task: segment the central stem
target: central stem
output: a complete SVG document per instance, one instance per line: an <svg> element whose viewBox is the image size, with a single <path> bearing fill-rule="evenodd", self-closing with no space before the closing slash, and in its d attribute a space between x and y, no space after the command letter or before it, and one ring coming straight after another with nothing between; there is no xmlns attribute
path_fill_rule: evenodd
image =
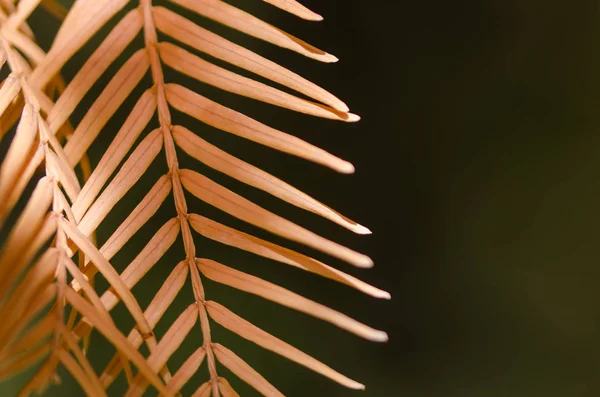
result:
<svg viewBox="0 0 600 397"><path fill-rule="evenodd" d="M205 348L213 397L219 397L216 366L212 345L209 320L205 306L205 297L204 290L196 263L196 252L195 245L188 220L188 209L182 185L180 180L178 159L172 133L172 127L170 109L166 98L164 77L160 57L157 48L158 43L156 30L152 13L152 5L151 0L140 0L140 5L143 16L145 44L150 63L154 87L154 91L157 101L158 117L163 136L167 163L172 181L173 196L178 218L181 224L181 229L187 261L188 261L194 295L197 305L203 339L203 344Z"/></svg>

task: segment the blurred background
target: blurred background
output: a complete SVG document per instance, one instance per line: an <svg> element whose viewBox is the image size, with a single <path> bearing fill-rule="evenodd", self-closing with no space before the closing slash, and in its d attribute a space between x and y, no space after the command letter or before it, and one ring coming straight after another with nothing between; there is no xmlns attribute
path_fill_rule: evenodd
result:
<svg viewBox="0 0 600 397"><path fill-rule="evenodd" d="M191 125L206 139L285 180L374 231L372 236L358 236L203 168L189 158L181 160L275 212L374 258L375 268L361 271L306 249L299 249L392 293L392 301L377 301L335 283L199 238L198 253L279 284L389 333L390 341L384 345L367 342L314 319L238 291L207 282L207 295L263 328L368 386L365 392L350 391L280 357L259 348L215 325L213 339L231 348L288 396L441 397L590 397L600 395L600 112L599 14L597 2L489 0L426 1L301 1L326 19L320 23L304 22L257 0L231 0L234 4L341 58L337 65L320 64L223 28L222 34L301 74L342 98L363 120L353 125L314 119L224 94L197 83L196 90L351 161L358 171L347 177L202 126L179 114L176 122ZM144 308L183 253L179 240L134 291ZM139 191L127 196L102 226L97 237L103 242L165 169L160 155L154 175L140 181ZM123 269L150 235L174 214L169 198L141 237L114 258L114 265ZM263 237L269 236L190 198L191 210ZM156 330L159 336L190 301L191 291L187 287ZM97 334L90 350L99 371L113 353ZM170 364L175 368L202 342L196 329ZM62 384L47 391L48 396L77 396L83 393L66 376ZM243 397L257 394L232 375L227 378ZM65 67L64 74L71 77L93 45ZM93 147L92 162L110 142L109 133ZM118 127L136 101L135 96L111 125ZM0 395L12 396L23 376L8 385ZM192 383L197 386L208 378L204 365ZM110 392L120 396L125 384L123 376ZM114 313L122 313L124 329L131 325L121 306ZM91 103L101 87L86 99ZM174 73L166 77L186 80Z"/></svg>

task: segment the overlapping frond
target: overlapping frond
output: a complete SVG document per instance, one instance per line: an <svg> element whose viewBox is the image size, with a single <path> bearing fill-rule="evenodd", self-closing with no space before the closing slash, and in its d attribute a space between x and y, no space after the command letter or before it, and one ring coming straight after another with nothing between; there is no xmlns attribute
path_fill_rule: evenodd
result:
<svg viewBox="0 0 600 397"><path fill-rule="evenodd" d="M15 7L13 3L5 1L0 6L0 61L4 78L0 92L0 123L1 137L9 144L0 169L0 223L6 236L0 246L0 314L4 320L0 325L0 379L7 378L47 357L49 363L57 363L67 351L59 343L61 331L59 327L63 319L63 309L59 302L66 283L64 262L67 239L57 223L67 201L60 186L68 186L71 194L78 189L78 182L72 176L73 170L61 168L62 148L54 135L50 136L42 114L53 105L45 93L30 85L27 80L32 68L43 58L44 53L37 45L25 20L40 2L24 2ZM33 390L47 383L48 379L35 378L28 387Z"/></svg>
<svg viewBox="0 0 600 397"><path fill-rule="evenodd" d="M141 396L151 385L165 396L177 395L206 361L209 377L192 396L238 396L227 380L218 374L220 364L265 396L284 395L232 350L212 340L211 320L246 339L350 388L361 389L362 385L250 323L205 295L203 277L326 321L366 339L379 342L387 340L386 334L282 287L196 254L195 234L334 280L377 298L389 299L388 293L310 257L224 225L189 210L187 199L191 196L258 228L363 268L374 265L370 258L325 238L263 208L196 171L180 168L179 159L183 153L212 169L361 235L371 231L280 179L228 153L200 137L202 132L186 128L177 111L212 127L344 173L353 173L353 165L292 135L282 132L199 94L179 81L166 81L166 68L218 89L311 116L346 122L359 120L340 99L289 70L198 25L179 11L184 9L270 43L323 62L335 62L337 58L221 0L171 0L164 6L154 5L151 0L76 0L66 16L54 1L22 0L9 16L3 16L1 60L7 61L12 72L0 88L0 129L5 132L19 122L0 173L0 223L9 213L42 163L43 172L0 257L0 282L36 297L25 303L11 294L0 309L23 312L14 326L0 325L0 338L8 334L10 343L0 342L0 357L10 357L9 366L0 364L0 375L14 373L45 356L49 357L23 391L24 395L48 383L59 364L66 368L89 396L103 396L122 371L128 381L127 397ZM180 238L183 242L180 259L144 311L132 291ZM64 21L47 55L35 45L24 23L33 9L41 4ZM152 178L153 187L136 196L137 205L100 246L95 244L94 234L120 202L144 178ZM115 346L116 354L100 375L95 373L83 353L94 328ZM112 28L67 85L61 84L60 69L110 21ZM188 280L194 297L160 339L152 332ZM173 374L166 364L189 334L203 337L184 363ZM146 242L119 275L110 261L134 236ZM76 126L70 127L77 106L112 66L115 70ZM263 0L269 4L307 20L317 21L323 18L294 0ZM114 322L110 313L122 301L136 324L126 337ZM151 234L143 227L161 207L169 207L173 217ZM97 164L90 166L86 156L100 136L113 137ZM200 57L204 54L275 84L247 77ZM114 132L109 125L119 110L129 114ZM94 278L103 277L111 287L99 294ZM152 176L151 166L160 162L163 173ZM43 317L24 332L23 328L40 312ZM143 37L143 45L131 50L136 38ZM144 342L150 354L145 358L139 350ZM55 103L47 93L58 89Z"/></svg>
<svg viewBox="0 0 600 397"><path fill-rule="evenodd" d="M77 281L93 305L85 309L91 317L97 315L100 322L110 324L112 320L77 265L73 261L72 248L79 248L89 256L98 251L77 228L70 206L80 192L80 183L63 149L58 130L51 131L45 118L54 106L49 96L53 90L64 88L60 77L56 76L44 87L35 86L29 81L31 70L41 62L45 55L37 45L25 21L41 2L35 1L21 1L16 8L10 1L3 4L10 13L1 12L2 27L0 35L3 68L10 70L2 85L0 114L2 135L9 143L0 171L0 222L7 234L0 253L0 312L5 320L0 326L0 376L6 378L45 358L44 364L22 391L22 396L44 387L54 378L57 365L62 364L91 396L105 394L70 328L67 313L74 319L78 310L72 300L83 299L68 287L68 276ZM93 258L100 271L109 277L113 286L124 286L113 268L100 255ZM128 288L118 288L134 313L139 313L136 319L143 325L147 322ZM128 349L135 355L141 371L147 364L136 350ZM20 206L24 206L15 223L5 221L16 214ZM120 333L114 326L110 331L112 337L119 337ZM66 310L67 302L74 305L69 314ZM66 124L62 132L70 133L70 125ZM56 3L49 1L45 6L54 7ZM122 359L127 362L127 353L122 353ZM34 187L31 195L27 191L28 187ZM163 387L161 383L155 382L157 387ZM149 376L157 377L148 371Z"/></svg>

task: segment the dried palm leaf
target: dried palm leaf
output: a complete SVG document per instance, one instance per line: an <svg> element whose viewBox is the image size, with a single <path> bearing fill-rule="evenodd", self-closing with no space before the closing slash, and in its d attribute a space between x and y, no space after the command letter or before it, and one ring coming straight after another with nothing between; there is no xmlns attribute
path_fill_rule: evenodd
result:
<svg viewBox="0 0 600 397"><path fill-rule="evenodd" d="M87 361L81 353L70 330L65 325L65 305L72 290L67 284L67 271L81 282L78 266L72 263L68 237L74 231L78 234L69 204L79 195L80 185L73 168L69 165L61 144L48 126L44 117L54 105L42 90L28 82L32 69L46 56L35 42L31 32L24 23L27 18L39 4L39 1L21 1L16 8L9 2L5 2L5 7L13 13L8 15L2 14L2 31L0 35L2 62L11 72L3 82L1 107L3 135L12 128L13 121L18 122L0 170L0 225L4 223L17 204L23 203L24 207L17 222L7 226L10 230L0 253L0 268L1 282L0 311L6 320L0 326L0 358L2 377L7 377L46 356L46 362L24 388L21 395L43 388L54 376L57 364L62 363L89 395L101 395L105 394ZM59 79L55 79L46 86L62 91L63 85ZM100 304L90 312L98 310L105 315L103 321L112 321ZM36 186L30 196L24 193L28 185ZM21 114L18 118L5 118L10 112ZM86 288L86 293L93 298L95 293L93 288ZM137 361L143 366L145 362L140 356ZM75 353L77 362L70 356L69 352ZM122 284L117 274L117 285ZM164 387L157 381L157 387Z"/></svg>
<svg viewBox="0 0 600 397"><path fill-rule="evenodd" d="M371 341L387 341L387 335L336 311L272 283L197 255L194 234L335 280L377 298L389 299L389 294L317 260L193 213L189 208L190 195L249 224L363 268L374 265L370 258L318 235L255 204L196 171L179 167L182 152L216 171L363 235L370 231L280 179L214 146L181 124L175 110L215 128L344 173L355 171L350 163L293 136L273 128L195 92L192 85L165 79L166 68L218 89L311 116L346 122L359 120L340 99L293 72L196 24L193 13L280 47L323 62L336 62L337 58L221 0L170 0L162 7L149 0L76 0L67 13L53 0L0 0L5 9L0 15L0 61L11 70L0 88L0 131L11 142L0 170L0 225L20 202L26 203L0 254L0 314L18 313L0 326L0 376L8 377L45 357L45 361L21 392L21 396L43 388L55 378L58 364L64 366L88 396L102 396L122 372L128 381L127 397L141 396L151 385L164 396L178 395L206 360L209 378L192 396L238 396L227 380L218 374L221 364L266 397L283 395L232 350L212 341L211 320L247 339L352 389L365 387L254 325L205 296L204 277L327 321ZM180 259L144 311L132 290L180 238L184 241ZM63 21L48 54L40 49L25 21L39 5ZM85 353L94 328L116 348L115 356L100 375L94 372ZM194 299L159 339L153 331L189 279ZM154 177L152 189L137 196L137 206L114 228L106 220L125 195L135 195L141 177ZM61 69L104 28L109 31L67 85L60 78ZM166 364L197 324L202 341L173 375ZM135 236L146 241L120 274L110 261ZM263 0L269 4L307 20L317 21L323 18L294 0ZM125 337L110 312L122 301L136 325ZM162 206L170 208L173 217L150 235L144 226ZM286 88L288 92L203 59L200 53ZM79 122L73 115L95 85L102 89ZM91 164L88 158L100 136L113 137L97 163ZM100 246L93 235L99 227L110 229L110 237ZM120 110L129 114L113 134L110 122ZM95 278L103 277L111 287L99 293ZM163 174L151 175L151 163L162 162ZM137 36L143 36L143 46L130 52ZM28 183L37 185L31 195L25 194ZM144 342L150 353L146 358L139 350ZM144 82L149 74L153 84ZM127 111L130 100L136 104ZM170 194L174 203L165 202Z"/></svg>

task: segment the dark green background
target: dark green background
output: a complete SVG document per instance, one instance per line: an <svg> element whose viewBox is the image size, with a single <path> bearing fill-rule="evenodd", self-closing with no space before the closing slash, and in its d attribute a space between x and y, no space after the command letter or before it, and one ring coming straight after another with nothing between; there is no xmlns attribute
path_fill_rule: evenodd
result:
<svg viewBox="0 0 600 397"><path fill-rule="evenodd" d="M373 230L373 236L357 236L210 171L182 156L183 166L192 166L266 207L316 231L374 257L376 268L363 272L314 252L303 250L391 292L393 301L375 301L347 288L199 238L198 253L270 280L389 332L389 344L368 343L319 321L207 281L207 296L222 303L249 320L367 385L366 392L351 392L307 370L252 345L215 325L213 339L230 347L288 396L543 397L591 397L600 394L600 248L598 232L600 221L600 71L598 59L598 6L597 2L519 1L330 1L304 0L305 4L326 17L318 24L298 20L256 0L237 0L235 4L340 57L338 65L324 65L222 28L218 31L315 81L344 99L363 119L354 125L317 120L224 94L206 86L187 82L199 92L318 145L356 164L357 173L347 177L224 134L175 113L174 122L185 124L210 141L292 183ZM107 219L98 234L102 242L166 168L161 154L151 171ZM144 307L165 277L183 255L180 240L134 290ZM175 213L170 198L158 214L112 262L122 270L150 235ZM147 79L91 151L96 161L138 96L149 84ZM268 234L246 226L190 197L190 209L264 237ZM158 336L192 299L188 285L157 330ZM202 340L197 327L170 365L175 369ZM96 334L90 354L99 370L111 353ZM81 396L81 391L67 379L62 386L49 390L49 396ZM66 66L64 73L70 77L92 47ZM227 377L243 396L255 395L231 374ZM101 87L96 87L75 117L80 118ZM208 378L205 365L192 383L196 386ZM132 324L121 307L115 310L125 326ZM179 75L167 74L169 81L186 82ZM119 396L123 381L110 391ZM1 395L13 395L12 383L5 390ZM196 19L207 27L216 25Z"/></svg>

